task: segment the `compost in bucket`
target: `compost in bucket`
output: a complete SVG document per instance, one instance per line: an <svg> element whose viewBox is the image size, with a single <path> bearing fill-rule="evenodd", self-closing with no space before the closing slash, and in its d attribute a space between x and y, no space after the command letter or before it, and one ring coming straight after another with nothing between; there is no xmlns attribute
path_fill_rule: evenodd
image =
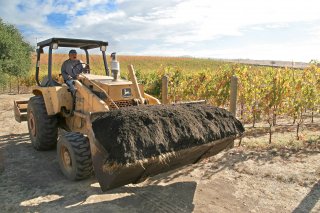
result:
<svg viewBox="0 0 320 213"><path fill-rule="evenodd" d="M244 128L241 123L229 112L221 108L214 107L206 104L179 104L175 105L165 105L145 106L121 108L117 110L110 111L93 121L92 125L95 136L98 142L105 148L109 155L108 162L112 162L120 164L133 163L139 160L157 156L171 152L178 151L208 143L231 136L235 136L244 132Z"/></svg>

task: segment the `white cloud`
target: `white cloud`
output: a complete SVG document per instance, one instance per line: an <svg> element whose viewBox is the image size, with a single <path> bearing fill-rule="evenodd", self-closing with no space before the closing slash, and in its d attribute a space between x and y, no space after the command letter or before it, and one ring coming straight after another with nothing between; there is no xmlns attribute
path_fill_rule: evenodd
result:
<svg viewBox="0 0 320 213"><path fill-rule="evenodd" d="M310 21L315 20L320 18L317 7L309 6L310 5L316 5L317 1L309 1L307 6L304 1L280 1L276 0L264 1L251 0L235 1L229 0L215 1L188 0L190 1L183 1L177 4L167 8L157 7L150 8L150 12L141 14L140 16L134 15L131 20L147 25L150 29L161 25L164 30L173 30L177 27L176 34L172 37L170 34L165 41L175 43L181 43L191 41L202 41L214 38L215 36L226 35L238 36L242 34L240 29L253 25L267 25L266 27L282 25L287 22ZM304 6L307 10L303 10ZM185 30L182 33L181 29Z"/></svg>
<svg viewBox="0 0 320 213"><path fill-rule="evenodd" d="M173 56L192 56L201 58L205 58L212 57L210 58L233 59L247 59L268 60L272 60L299 61L308 62L312 59L316 59L314 52L318 52L320 46L320 42L315 43L311 42L302 43L293 45L290 43L283 44L279 49L279 46L271 43L265 44L254 44L247 46L238 47L232 48L214 48L200 49L178 48L170 48L169 50L160 45L153 45L141 52L140 55L156 55L165 56L169 54ZM135 55L136 53L132 52L129 54Z"/></svg>
<svg viewBox="0 0 320 213"><path fill-rule="evenodd" d="M311 30L310 28L309 34L313 36L315 36L313 37L317 40L320 40L320 26L317 26L313 27Z"/></svg>
<svg viewBox="0 0 320 213"><path fill-rule="evenodd" d="M252 44L244 46L239 44L235 47L215 47L213 41L224 38L237 38L246 36L252 31L262 31L275 32L288 28L293 24L301 24L301 30L306 23L315 25L320 22L320 7L317 0L281 0L243 0L239 1L231 0L164 0L160 1L138 0L118 0L114 1L106 0L73 0L68 2L61 0L45 0L37 4L35 0L26 1L20 0L0 0L0 16L5 21L34 30L34 35L27 38L31 41L36 37L46 38L57 36L76 37L106 40L110 41L112 48L116 48L123 53L151 54L156 55L193 55L207 57L227 56L240 58L248 56L253 57L279 57L279 59L295 57L303 59L307 56L314 57L318 55L313 47L320 48L317 40L320 36L320 29L314 26L305 34L307 42L299 41L295 40L290 43L295 35L288 34L288 41L282 45L286 48L280 48L278 44L271 41L276 35L270 34L271 40L256 44L251 35ZM53 27L48 24L46 16L54 12L67 14L70 18L63 27ZM108 3L116 3L116 9L110 9L102 6ZM17 9L17 4L22 4L26 7L22 12ZM292 53L292 51L303 51L304 53ZM310 51L306 55L305 51Z"/></svg>

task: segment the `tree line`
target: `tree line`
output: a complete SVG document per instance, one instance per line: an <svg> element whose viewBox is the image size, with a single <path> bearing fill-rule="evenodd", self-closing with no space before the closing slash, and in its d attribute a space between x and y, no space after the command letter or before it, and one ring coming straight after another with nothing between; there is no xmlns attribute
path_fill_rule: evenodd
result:
<svg viewBox="0 0 320 213"><path fill-rule="evenodd" d="M4 22L0 17L0 85L7 85L9 77L15 77L18 79L24 76L28 75L31 65L31 54L33 50L32 46L27 42L25 41L20 32L15 26Z"/></svg>

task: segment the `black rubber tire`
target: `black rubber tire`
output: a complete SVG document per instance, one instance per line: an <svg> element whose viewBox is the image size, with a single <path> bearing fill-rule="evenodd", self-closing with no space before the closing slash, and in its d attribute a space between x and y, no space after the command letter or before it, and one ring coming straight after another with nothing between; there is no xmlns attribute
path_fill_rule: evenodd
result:
<svg viewBox="0 0 320 213"><path fill-rule="evenodd" d="M42 96L34 96L29 99L27 111L27 117L29 133L30 137L33 147L37 150L51 150L55 148L57 143L58 133L58 120L55 115L49 116L46 109L44 100ZM31 115L32 117L32 122L31 119Z"/></svg>
<svg viewBox="0 0 320 213"><path fill-rule="evenodd" d="M88 138L84 136L80 133L70 132L66 132L59 136L57 147L57 154L60 168L64 175L70 180L80 180L85 179L91 176L93 172L92 162L91 155L90 146ZM72 161L69 163L65 163L64 154L68 150L68 157Z"/></svg>

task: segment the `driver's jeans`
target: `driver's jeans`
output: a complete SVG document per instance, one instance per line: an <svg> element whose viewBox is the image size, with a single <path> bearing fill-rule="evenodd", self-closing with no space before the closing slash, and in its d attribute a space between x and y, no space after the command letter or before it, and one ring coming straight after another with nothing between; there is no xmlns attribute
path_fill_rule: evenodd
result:
<svg viewBox="0 0 320 213"><path fill-rule="evenodd" d="M68 80L67 79L66 83L69 87L70 91L72 94L73 95L75 95L75 92L76 90L73 83L74 80L72 79Z"/></svg>

